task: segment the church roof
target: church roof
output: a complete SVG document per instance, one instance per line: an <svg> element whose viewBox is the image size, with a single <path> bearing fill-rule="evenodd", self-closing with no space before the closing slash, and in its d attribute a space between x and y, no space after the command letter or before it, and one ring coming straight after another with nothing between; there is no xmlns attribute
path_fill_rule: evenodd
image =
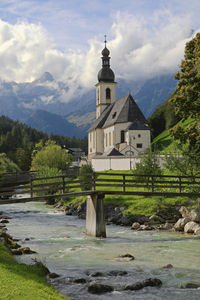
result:
<svg viewBox="0 0 200 300"><path fill-rule="evenodd" d="M149 129L148 126L143 125L147 123L147 122L143 114L136 103L133 98L130 94L127 94L127 95L114 102L110 112L107 118L102 127L103 128L105 128L113 125L118 123L122 123L131 122L134 127L140 130L141 129Z"/></svg>
<svg viewBox="0 0 200 300"><path fill-rule="evenodd" d="M125 156L123 154L119 152L116 148L113 148L109 153L107 156Z"/></svg>
<svg viewBox="0 0 200 300"><path fill-rule="evenodd" d="M92 129L102 128L112 108L113 104L109 105L107 106L109 107L106 107L99 117L99 118L96 119L93 123L89 129L89 131L94 130Z"/></svg>
<svg viewBox="0 0 200 300"><path fill-rule="evenodd" d="M127 128L126 130L149 130L150 128L148 127L146 119L131 95L127 93L127 95L121 98L108 106L94 122L91 126L89 130L90 131L99 128L104 128L112 126L115 124L120 123L127 123L127 122L131 123Z"/></svg>

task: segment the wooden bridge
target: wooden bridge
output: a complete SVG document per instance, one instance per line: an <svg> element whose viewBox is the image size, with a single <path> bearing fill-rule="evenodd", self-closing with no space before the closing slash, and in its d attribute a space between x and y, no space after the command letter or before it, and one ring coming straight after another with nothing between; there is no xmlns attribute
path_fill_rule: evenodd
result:
<svg viewBox="0 0 200 300"><path fill-rule="evenodd" d="M104 207L103 200L105 195L126 195L149 196L166 196L170 197L177 196L183 196L200 197L200 177L175 176L169 175L162 175L158 176L152 175L143 175L119 173L98 173L88 174L88 176L72 176L66 175L38 178L36 173L28 173L23 175L17 174L12 174L4 176L0 179L0 204L7 204L32 201L45 201L80 196L86 196L87 207L86 212L86 232L88 235L104 237L106 236L106 232L104 218Z"/></svg>

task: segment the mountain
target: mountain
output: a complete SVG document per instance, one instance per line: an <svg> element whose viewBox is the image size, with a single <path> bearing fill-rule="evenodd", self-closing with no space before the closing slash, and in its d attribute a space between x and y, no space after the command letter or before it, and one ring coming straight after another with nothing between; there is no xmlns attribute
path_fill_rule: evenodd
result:
<svg viewBox="0 0 200 300"><path fill-rule="evenodd" d="M88 129L95 117L95 88L78 97L73 98L71 101L63 102L65 93L70 89L66 84L60 81L56 81L49 72L45 72L40 78L31 82L20 83L0 81L0 115L5 115L11 118L28 124L33 127L44 131L48 133L61 134L68 134L72 136L82 137L87 134ZM119 80L117 87L117 99L130 92L146 117L149 117L158 105L162 103L171 94L175 87L176 83L172 75L165 75L148 80L135 82L131 81Z"/></svg>
<svg viewBox="0 0 200 300"><path fill-rule="evenodd" d="M85 136L85 132L80 128L79 128L73 124L68 122L64 117L42 110L35 110L24 122L33 128L36 128L41 131L51 134L63 135L64 136L81 138Z"/></svg>

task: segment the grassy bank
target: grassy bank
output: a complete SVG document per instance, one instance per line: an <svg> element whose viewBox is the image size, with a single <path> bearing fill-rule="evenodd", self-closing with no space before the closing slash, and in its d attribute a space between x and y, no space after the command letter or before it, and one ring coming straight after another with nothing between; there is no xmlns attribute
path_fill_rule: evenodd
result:
<svg viewBox="0 0 200 300"><path fill-rule="evenodd" d="M171 207L178 206L186 205L191 198L178 196L176 197L154 196L137 196L129 195L131 196L125 195L106 195L104 199L104 204L113 204L121 207L126 205L126 209L122 213L126 215L129 214L135 215L133 214L142 214L148 216L152 216L150 215L155 214L160 210L166 210ZM85 196L76 197L65 200L65 206L70 205L78 206L85 201ZM133 171L115 171L111 170L103 173L114 173L133 174ZM118 189L121 190L121 187L110 187L109 186L109 190L113 191ZM105 175L101 175L100 171L98 178L105 179L105 184L107 178ZM96 189L103 190L108 189L108 187L100 187ZM121 179L121 176L113 176L113 179ZM71 192L80 191L81 189L74 188ZM169 172L165 171L165 175L169 175ZM196 208L196 204L194 206L190 208ZM113 182L108 182L111 184ZM141 188L138 188L138 192L139 190ZM191 199L194 200L196 199Z"/></svg>
<svg viewBox="0 0 200 300"><path fill-rule="evenodd" d="M29 265L21 264L17 263L15 259L7 248L0 242L0 299L9 300L32 300L30 299L39 300L44 300L48 299L51 300L55 300L68 299L58 293L45 279L45 271L42 265L36 266L38 265Z"/></svg>

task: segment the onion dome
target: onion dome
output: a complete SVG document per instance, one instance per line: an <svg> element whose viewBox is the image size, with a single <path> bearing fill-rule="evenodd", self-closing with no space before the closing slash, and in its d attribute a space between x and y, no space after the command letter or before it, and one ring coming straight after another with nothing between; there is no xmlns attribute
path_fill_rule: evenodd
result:
<svg viewBox="0 0 200 300"><path fill-rule="evenodd" d="M105 47L102 51L102 68L98 73L98 81L101 82L114 82L115 78L115 77L114 73L110 67L110 56L109 58L110 51L107 49L106 44L107 41L105 39Z"/></svg>

